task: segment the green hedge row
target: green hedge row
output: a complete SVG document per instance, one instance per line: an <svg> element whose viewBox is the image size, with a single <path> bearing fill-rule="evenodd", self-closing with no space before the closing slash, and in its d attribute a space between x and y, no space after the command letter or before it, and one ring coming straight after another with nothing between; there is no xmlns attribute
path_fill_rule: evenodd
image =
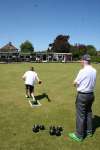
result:
<svg viewBox="0 0 100 150"><path fill-rule="evenodd" d="M94 62L100 63L100 56L92 56L91 58L93 63Z"/></svg>

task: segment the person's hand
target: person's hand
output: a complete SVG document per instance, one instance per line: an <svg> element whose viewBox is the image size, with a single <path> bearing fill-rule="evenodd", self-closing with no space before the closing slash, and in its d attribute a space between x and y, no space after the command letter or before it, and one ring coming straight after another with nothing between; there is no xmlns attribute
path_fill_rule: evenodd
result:
<svg viewBox="0 0 100 150"><path fill-rule="evenodd" d="M75 88L76 86L77 85L75 81L74 80L73 84Z"/></svg>
<svg viewBox="0 0 100 150"><path fill-rule="evenodd" d="M41 84L42 82L40 79L38 83Z"/></svg>
<svg viewBox="0 0 100 150"><path fill-rule="evenodd" d="M75 86L73 87L78 87L80 85L76 84L78 83L74 81L73 85Z"/></svg>

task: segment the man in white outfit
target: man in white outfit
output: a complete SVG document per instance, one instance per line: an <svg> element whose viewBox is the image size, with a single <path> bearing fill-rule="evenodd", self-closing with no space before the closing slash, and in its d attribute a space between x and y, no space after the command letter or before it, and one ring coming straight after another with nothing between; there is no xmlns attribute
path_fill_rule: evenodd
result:
<svg viewBox="0 0 100 150"><path fill-rule="evenodd" d="M34 94L34 86L37 80L40 85L42 81L40 80L37 74L34 70L34 67L30 67L30 70L25 72L23 76L22 77L25 82L26 94L25 96L28 98L31 97L33 98L33 101L35 101Z"/></svg>
<svg viewBox="0 0 100 150"><path fill-rule="evenodd" d="M94 99L94 91L96 80L96 69L91 66L91 59L89 55L87 54L83 56L82 59L81 63L83 67L79 72L75 80L74 81L74 85L77 89L76 106L76 132L74 133L69 133L69 137L76 141L80 142L81 141L84 139L85 135L88 136L92 136L93 129L92 128L92 106Z"/></svg>

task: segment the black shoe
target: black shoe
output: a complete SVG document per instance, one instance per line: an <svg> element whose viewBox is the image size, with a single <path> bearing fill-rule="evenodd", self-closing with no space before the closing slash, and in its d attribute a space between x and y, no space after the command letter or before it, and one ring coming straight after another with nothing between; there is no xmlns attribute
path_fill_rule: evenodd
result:
<svg viewBox="0 0 100 150"><path fill-rule="evenodd" d="M94 135L91 133L87 133L87 137L92 137Z"/></svg>
<svg viewBox="0 0 100 150"><path fill-rule="evenodd" d="M33 102L34 105L38 105L38 103L36 100L34 101Z"/></svg>

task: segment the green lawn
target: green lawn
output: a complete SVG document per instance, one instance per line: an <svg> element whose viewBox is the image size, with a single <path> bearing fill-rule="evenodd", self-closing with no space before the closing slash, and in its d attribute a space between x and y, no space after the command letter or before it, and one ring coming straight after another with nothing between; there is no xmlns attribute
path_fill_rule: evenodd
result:
<svg viewBox="0 0 100 150"><path fill-rule="evenodd" d="M75 127L75 103L76 89L74 88L72 83L80 68L80 64L69 63L65 64L55 63L37 63L39 64L33 63L34 64L26 63L22 63L20 64L0 64L0 150L53 150L51 149L58 150L100 150L100 92L100 64L94 64L94 66L97 70L98 73L97 80L95 96L96 96L95 101L93 107L94 121L96 130L92 138L85 139L82 143L78 143L69 139L67 135L70 131L74 131ZM23 73L31 66L34 66L42 82L41 86L37 84L35 88L35 95L41 97L40 101L43 106L36 108L31 108L28 101L25 97L25 91L23 82L22 77ZM49 125L55 125L55 126L59 125L63 126L64 130L61 136L58 137L49 135ZM32 132L32 128L33 124L43 124L46 126L46 130L35 133ZM46 93L51 101L50 103L47 98L42 96L43 93Z"/></svg>

